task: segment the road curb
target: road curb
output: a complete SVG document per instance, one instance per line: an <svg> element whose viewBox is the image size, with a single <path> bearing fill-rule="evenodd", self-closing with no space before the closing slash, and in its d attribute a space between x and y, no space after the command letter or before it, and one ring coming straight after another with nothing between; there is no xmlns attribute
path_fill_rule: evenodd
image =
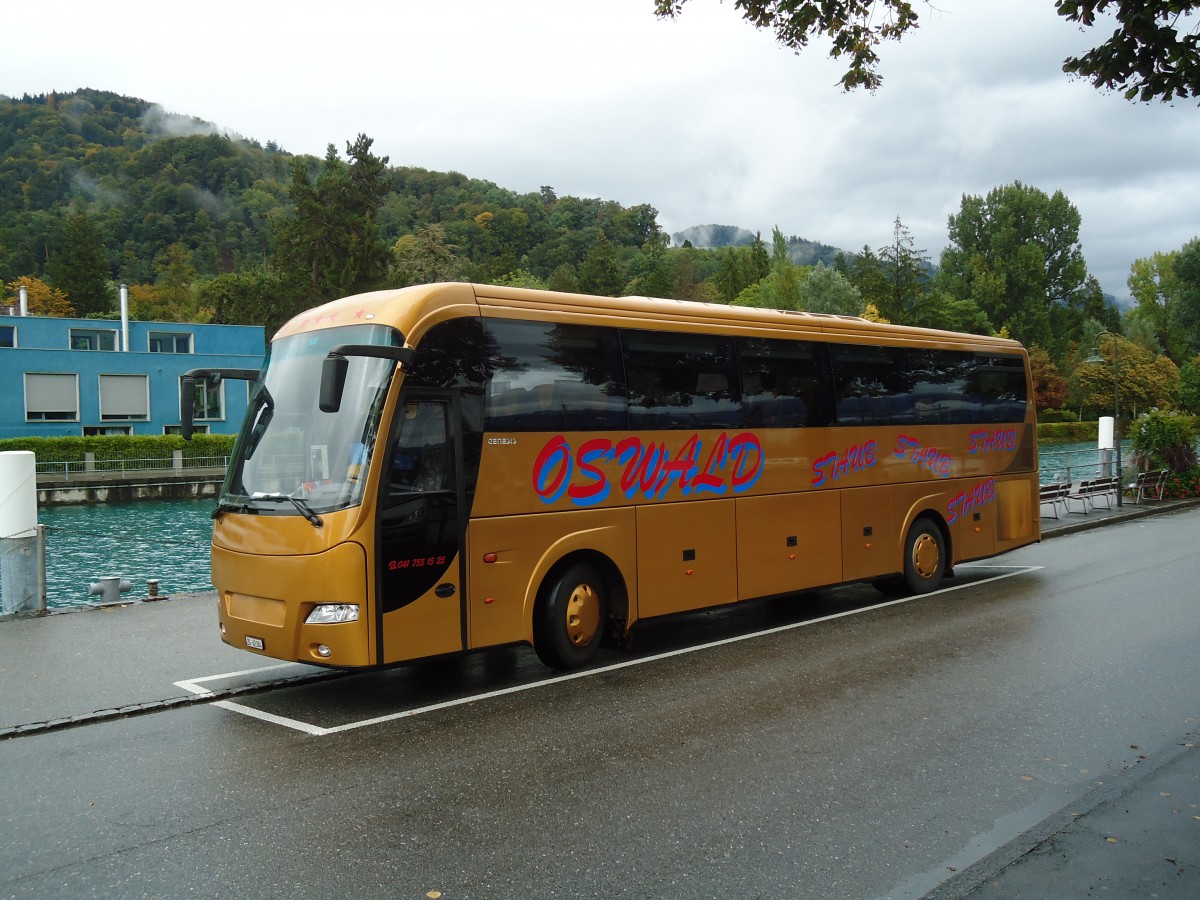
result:
<svg viewBox="0 0 1200 900"><path fill-rule="evenodd" d="M191 694L116 708L104 709L89 713L8 727L0 728L0 741L27 736L45 734L88 725L100 724L184 707L210 704L214 702L259 694L282 688L305 685L356 674L353 670L332 670L274 679L250 684L208 691L201 694Z"/></svg>
<svg viewBox="0 0 1200 900"><path fill-rule="evenodd" d="M1103 515L1093 519L1085 519L1065 525L1052 525L1042 529L1042 541L1055 537L1078 533L1101 527L1200 506L1200 498L1188 498L1179 500L1163 501L1153 507L1125 506L1110 515Z"/></svg>

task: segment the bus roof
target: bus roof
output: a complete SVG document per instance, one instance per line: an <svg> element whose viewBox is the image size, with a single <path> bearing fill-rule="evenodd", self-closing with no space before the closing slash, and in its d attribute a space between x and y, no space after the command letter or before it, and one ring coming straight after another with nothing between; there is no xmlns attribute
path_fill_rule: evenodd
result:
<svg viewBox="0 0 1200 900"><path fill-rule="evenodd" d="M359 294L335 300L300 314L281 327L274 338L341 325L384 324L398 328L406 337L424 331L427 325L455 315L484 315L509 312L528 318L530 313L549 320L618 324L628 327L704 330L717 325L745 334L762 333L839 337L892 342L965 345L1004 352L1020 352L1021 344L1011 339L874 322L861 317L736 306L690 301L633 296L615 298L492 285L446 282Z"/></svg>

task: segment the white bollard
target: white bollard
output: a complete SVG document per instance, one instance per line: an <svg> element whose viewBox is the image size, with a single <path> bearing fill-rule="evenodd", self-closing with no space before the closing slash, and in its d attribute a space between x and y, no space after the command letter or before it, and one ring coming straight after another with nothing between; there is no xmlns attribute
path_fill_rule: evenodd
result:
<svg viewBox="0 0 1200 900"><path fill-rule="evenodd" d="M37 524L36 465L35 453L28 451L0 451L0 596L3 613L45 611L44 551L41 546L41 531Z"/></svg>
<svg viewBox="0 0 1200 900"><path fill-rule="evenodd" d="M1099 469L1097 474L1109 477L1121 474L1113 472L1113 456L1115 428L1114 418L1109 416L1101 416L1098 421L1098 435Z"/></svg>

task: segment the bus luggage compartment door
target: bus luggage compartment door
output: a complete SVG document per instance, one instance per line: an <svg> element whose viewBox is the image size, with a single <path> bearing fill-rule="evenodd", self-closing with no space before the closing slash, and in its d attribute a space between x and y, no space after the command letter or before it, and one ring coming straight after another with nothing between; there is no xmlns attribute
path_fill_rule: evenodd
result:
<svg viewBox="0 0 1200 900"><path fill-rule="evenodd" d="M842 556L839 495L833 491L812 491L803 493L737 498L737 563L739 600L793 592L839 582L842 578Z"/></svg>
<svg viewBox="0 0 1200 900"><path fill-rule="evenodd" d="M638 615L643 618L737 601L735 502L732 498L638 506L636 519L637 527Z"/></svg>

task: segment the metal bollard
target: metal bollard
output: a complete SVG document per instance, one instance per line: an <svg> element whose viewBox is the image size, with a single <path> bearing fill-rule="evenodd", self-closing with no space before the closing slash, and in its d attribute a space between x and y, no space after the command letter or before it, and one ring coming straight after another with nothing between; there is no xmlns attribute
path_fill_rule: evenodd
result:
<svg viewBox="0 0 1200 900"><path fill-rule="evenodd" d="M160 595L159 591L160 585L160 579L155 578L147 579L147 595L144 599L145 602L151 602L168 599L167 595Z"/></svg>
<svg viewBox="0 0 1200 900"><path fill-rule="evenodd" d="M90 584L89 595L101 596L100 602L91 605L99 606L116 605L131 602L122 600L120 595L132 589L132 584L129 580L123 579L119 576L105 576Z"/></svg>

